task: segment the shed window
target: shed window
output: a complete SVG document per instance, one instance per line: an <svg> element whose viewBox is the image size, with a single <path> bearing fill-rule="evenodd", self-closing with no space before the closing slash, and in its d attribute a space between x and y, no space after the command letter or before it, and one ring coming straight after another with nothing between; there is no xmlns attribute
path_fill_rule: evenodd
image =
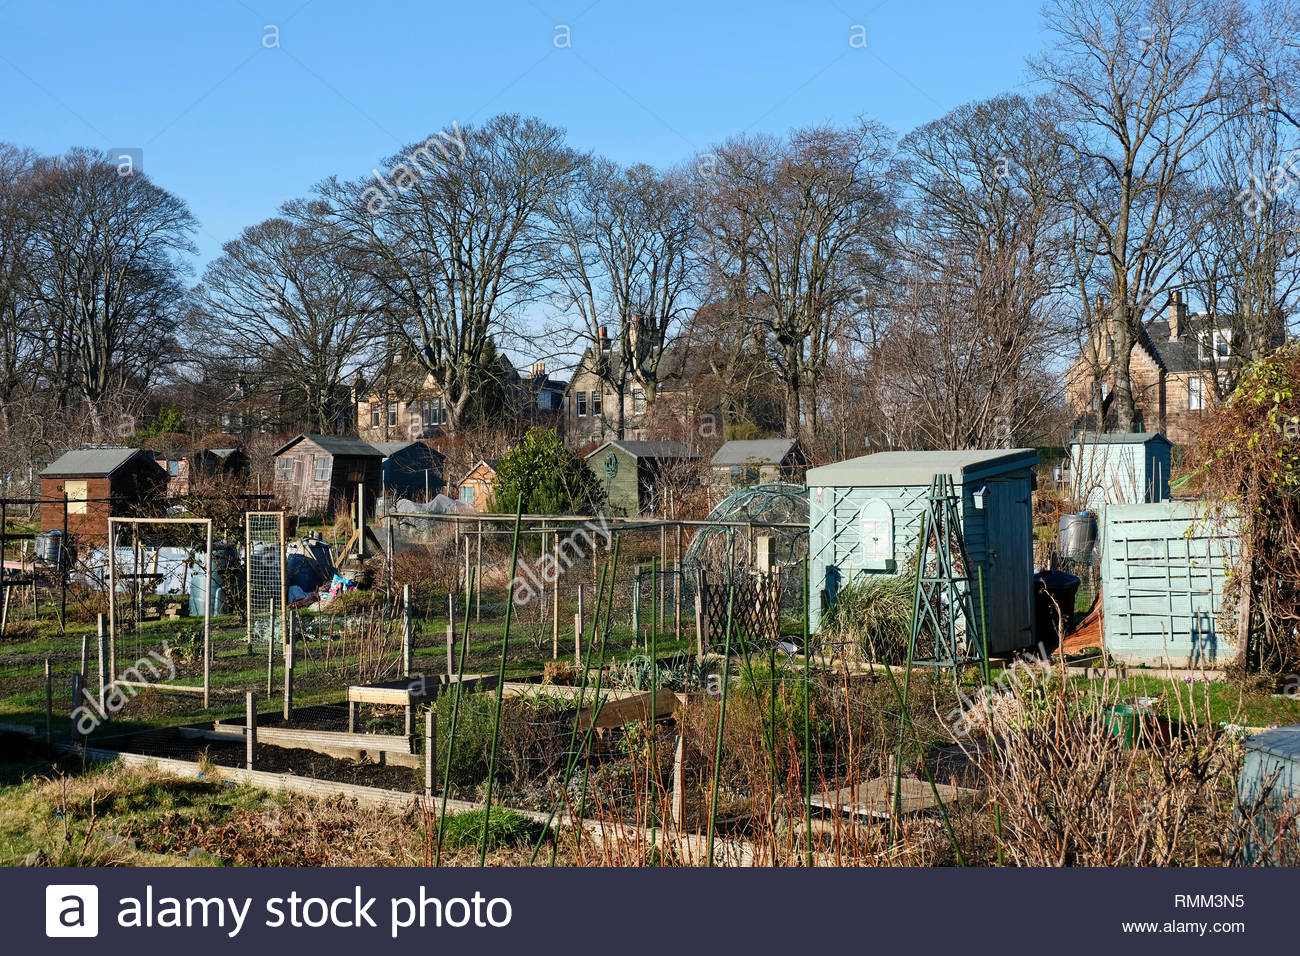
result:
<svg viewBox="0 0 1300 956"><path fill-rule="evenodd" d="M173 460L168 460L167 466L169 477L178 477L180 472L180 461L172 459Z"/></svg>
<svg viewBox="0 0 1300 956"><path fill-rule="evenodd" d="M467 485L461 487L459 491L459 497L461 502L468 504L472 504L474 499L474 490L472 486Z"/></svg>
<svg viewBox="0 0 1300 956"><path fill-rule="evenodd" d="M327 481L330 476L330 459L327 457L319 457L314 460L313 480L317 481Z"/></svg>
<svg viewBox="0 0 1300 956"><path fill-rule="evenodd" d="M291 477L293 470L293 460L287 457L278 458L275 464L276 478L287 479Z"/></svg>
<svg viewBox="0 0 1300 956"><path fill-rule="evenodd" d="M84 480L69 480L64 483L64 492L68 500L67 509L68 514L87 514L88 482Z"/></svg>

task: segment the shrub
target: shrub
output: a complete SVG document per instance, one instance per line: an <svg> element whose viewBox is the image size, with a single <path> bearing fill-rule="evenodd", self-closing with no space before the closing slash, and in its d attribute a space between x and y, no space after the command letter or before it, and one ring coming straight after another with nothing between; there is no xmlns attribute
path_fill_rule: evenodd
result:
<svg viewBox="0 0 1300 956"><path fill-rule="evenodd" d="M853 640L869 659L884 663L900 663L906 659L906 651L911 632L913 603L913 574L906 572L898 575L874 575L855 578L841 588L826 617L824 626L833 634Z"/></svg>
<svg viewBox="0 0 1300 956"><path fill-rule="evenodd" d="M490 508L499 513L513 513L521 500L524 514L572 514L595 513L603 504L603 492L593 473L582 459L566 448L556 430L538 426L530 429L520 444L501 459L497 471Z"/></svg>
<svg viewBox="0 0 1300 956"><path fill-rule="evenodd" d="M449 816L443 821L443 846L450 849L480 846L484 835L484 820L487 813L487 848L491 850L499 848L523 846L535 841L542 825L534 822L518 813L508 809L494 806L490 812L480 809Z"/></svg>

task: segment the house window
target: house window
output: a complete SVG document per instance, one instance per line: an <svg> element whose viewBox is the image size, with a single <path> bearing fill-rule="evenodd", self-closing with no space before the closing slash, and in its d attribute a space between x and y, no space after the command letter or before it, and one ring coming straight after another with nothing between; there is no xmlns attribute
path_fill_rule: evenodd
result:
<svg viewBox="0 0 1300 956"><path fill-rule="evenodd" d="M591 412L592 416L600 416L602 413L603 396L601 390L591 390L590 403L591 401Z"/></svg>
<svg viewBox="0 0 1300 956"><path fill-rule="evenodd" d="M1204 380L1200 378L1190 378L1188 384L1188 410L1197 411L1204 409Z"/></svg>
<svg viewBox="0 0 1300 956"><path fill-rule="evenodd" d="M586 417L587 411L587 393L583 391L576 392L576 416L580 418Z"/></svg>
<svg viewBox="0 0 1300 956"><path fill-rule="evenodd" d="M177 460L168 460L167 466L169 477L178 477L180 472L180 462Z"/></svg>
<svg viewBox="0 0 1300 956"><path fill-rule="evenodd" d="M459 496L461 502L467 504L473 504L474 496L474 492L473 487L468 485L460 487Z"/></svg>
<svg viewBox="0 0 1300 956"><path fill-rule="evenodd" d="M442 396L423 399L421 403L421 415L424 426L447 425L448 411L446 403Z"/></svg>
<svg viewBox="0 0 1300 956"><path fill-rule="evenodd" d="M378 428L381 423L380 416L381 412L379 403L372 402L370 405L370 423L372 428Z"/></svg>
<svg viewBox="0 0 1300 956"><path fill-rule="evenodd" d="M387 413L387 424L389 428L396 428L398 424L398 403L389 403Z"/></svg>
<svg viewBox="0 0 1300 956"><path fill-rule="evenodd" d="M71 480L64 483L64 493L68 501L66 510L69 515L77 514L82 515L87 514L88 482L84 480Z"/></svg>
<svg viewBox="0 0 1300 956"><path fill-rule="evenodd" d="M637 415L645 413L645 392L641 389L637 388L633 390L633 414Z"/></svg>
<svg viewBox="0 0 1300 956"><path fill-rule="evenodd" d="M319 457L314 460L313 480L318 481L328 481L330 476L330 459L327 457Z"/></svg>

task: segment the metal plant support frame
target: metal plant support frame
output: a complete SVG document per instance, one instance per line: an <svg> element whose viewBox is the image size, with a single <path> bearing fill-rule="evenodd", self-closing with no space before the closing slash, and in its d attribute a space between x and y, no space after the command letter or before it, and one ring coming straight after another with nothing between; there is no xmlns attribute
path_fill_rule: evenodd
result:
<svg viewBox="0 0 1300 956"><path fill-rule="evenodd" d="M268 668L268 687L272 677L276 631L280 637L279 646L283 649L288 637L287 568L287 514L283 511L245 512L246 541L245 545L246 644L250 654L255 643L261 646L261 634L256 627L259 618L266 617L267 660L272 662ZM276 555L273 574L255 568L255 546L259 544L273 549ZM276 615L279 611L278 629Z"/></svg>
<svg viewBox="0 0 1300 956"><path fill-rule="evenodd" d="M142 518L108 517L109 617L109 658L112 663L108 683L109 690L116 685L148 687L152 689L194 693L198 688L154 683L144 684L119 680L116 668L117 615L116 525L130 525L137 533L140 526L192 525L205 527L203 658L203 684L201 689L204 709L209 709L211 692L211 624L213 520L209 518ZM134 578L133 605L139 586L138 567L133 572ZM139 550L133 546L133 553Z"/></svg>
<svg viewBox="0 0 1300 956"><path fill-rule="evenodd" d="M959 508L961 499L949 474L938 474L932 480L918 550L918 567L908 659L917 666L954 667L982 659L981 637L974 606L975 582L971 576L972 568L965 546ZM916 657L918 640L927 631L934 636L934 654L928 657ZM964 631L959 628L959 619L964 623Z"/></svg>

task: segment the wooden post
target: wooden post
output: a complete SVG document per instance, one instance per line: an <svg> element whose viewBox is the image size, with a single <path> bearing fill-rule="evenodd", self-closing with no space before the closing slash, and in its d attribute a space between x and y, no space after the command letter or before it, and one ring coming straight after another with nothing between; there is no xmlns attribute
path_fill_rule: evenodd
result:
<svg viewBox="0 0 1300 956"><path fill-rule="evenodd" d="M581 653L581 639L583 631L583 584L579 583L577 597L577 610L574 616L574 632L575 666L581 667L582 658Z"/></svg>
<svg viewBox="0 0 1300 956"><path fill-rule="evenodd" d="M559 608L559 580L560 576L559 555L559 535L558 530L552 532L553 556L553 573L554 577L552 590L553 606L552 610L553 638L553 660L558 658Z"/></svg>
<svg viewBox="0 0 1300 956"><path fill-rule="evenodd" d="M685 784L683 735L679 733L676 740L672 776L671 818L680 831L684 815L684 798Z"/></svg>
<svg viewBox="0 0 1300 956"><path fill-rule="evenodd" d="M391 602L393 593L393 587L392 568L394 552L394 541L393 524L387 513L385 517L387 552L385 564L386 572L386 600Z"/></svg>
<svg viewBox="0 0 1300 956"><path fill-rule="evenodd" d="M76 714L82 696L83 686L83 678L81 673L73 674L71 689L70 722L70 741L74 743L79 741L78 722Z"/></svg>
<svg viewBox="0 0 1300 956"><path fill-rule="evenodd" d="M697 655L703 657L707 641L706 598L705 593L706 581L703 569L698 569L696 577L695 611L696 621Z"/></svg>
<svg viewBox="0 0 1300 956"><path fill-rule="evenodd" d="M294 648L294 632L290 629L284 642L283 649L284 664L283 701L283 721L288 722L291 717L293 686Z"/></svg>
<svg viewBox="0 0 1300 956"><path fill-rule="evenodd" d="M674 626L675 640L680 643L682 634L681 627L681 567L680 560L675 560L673 571L674 615Z"/></svg>
<svg viewBox="0 0 1300 956"><path fill-rule="evenodd" d="M270 602L268 625L267 681L267 698L271 699L273 684L273 660L276 600L272 598Z"/></svg>
<svg viewBox="0 0 1300 956"><path fill-rule="evenodd" d="M433 796L435 788L436 743L437 719L435 710L431 706L425 711L424 748L424 763L425 777L424 788L425 796L429 798Z"/></svg>
<svg viewBox="0 0 1300 956"><path fill-rule="evenodd" d="M253 771L257 732L257 716L254 693L250 691L246 693L246 769Z"/></svg>
<svg viewBox="0 0 1300 956"><path fill-rule="evenodd" d="M640 580L639 571L637 571L634 581L632 600L633 647L642 643L642 637L640 623Z"/></svg>
<svg viewBox="0 0 1300 956"><path fill-rule="evenodd" d="M78 673L81 674L84 680L87 675L87 670L89 646L89 633L82 634L80 660L80 667Z"/></svg>
<svg viewBox="0 0 1300 956"><path fill-rule="evenodd" d="M352 700L349 696L348 705L348 733L355 733L357 701Z"/></svg>
<svg viewBox="0 0 1300 956"><path fill-rule="evenodd" d="M98 681L99 685L97 699L100 714L106 716L105 706L106 662L107 643L104 614L97 614Z"/></svg>
<svg viewBox="0 0 1300 956"><path fill-rule="evenodd" d="M52 745L52 679L50 661L48 656L45 660L44 678L45 692L46 742L48 747Z"/></svg>
<svg viewBox="0 0 1300 956"><path fill-rule="evenodd" d="M116 678L116 557L114 520L111 516L108 520L109 609L109 674L110 684L115 685Z"/></svg>
<svg viewBox="0 0 1300 956"><path fill-rule="evenodd" d="M211 676L211 617L213 573L213 521L209 518L206 524L206 549L204 597L203 664L203 705L205 710L210 707Z"/></svg>
<svg viewBox="0 0 1300 956"><path fill-rule="evenodd" d="M453 648L455 637L454 594L448 593L449 620L446 631L446 654L447 672L449 680L454 677L455 671L453 657Z"/></svg>
<svg viewBox="0 0 1300 956"><path fill-rule="evenodd" d="M402 607L402 673L405 677L411 673L412 665L412 621L410 585L403 585Z"/></svg>
<svg viewBox="0 0 1300 956"><path fill-rule="evenodd" d="M246 646L248 655L252 655L252 637L253 621L251 591L252 593L252 559L253 553L251 537L251 529L248 518L249 513L245 512L245 536L246 540L245 557L245 563L246 621Z"/></svg>

